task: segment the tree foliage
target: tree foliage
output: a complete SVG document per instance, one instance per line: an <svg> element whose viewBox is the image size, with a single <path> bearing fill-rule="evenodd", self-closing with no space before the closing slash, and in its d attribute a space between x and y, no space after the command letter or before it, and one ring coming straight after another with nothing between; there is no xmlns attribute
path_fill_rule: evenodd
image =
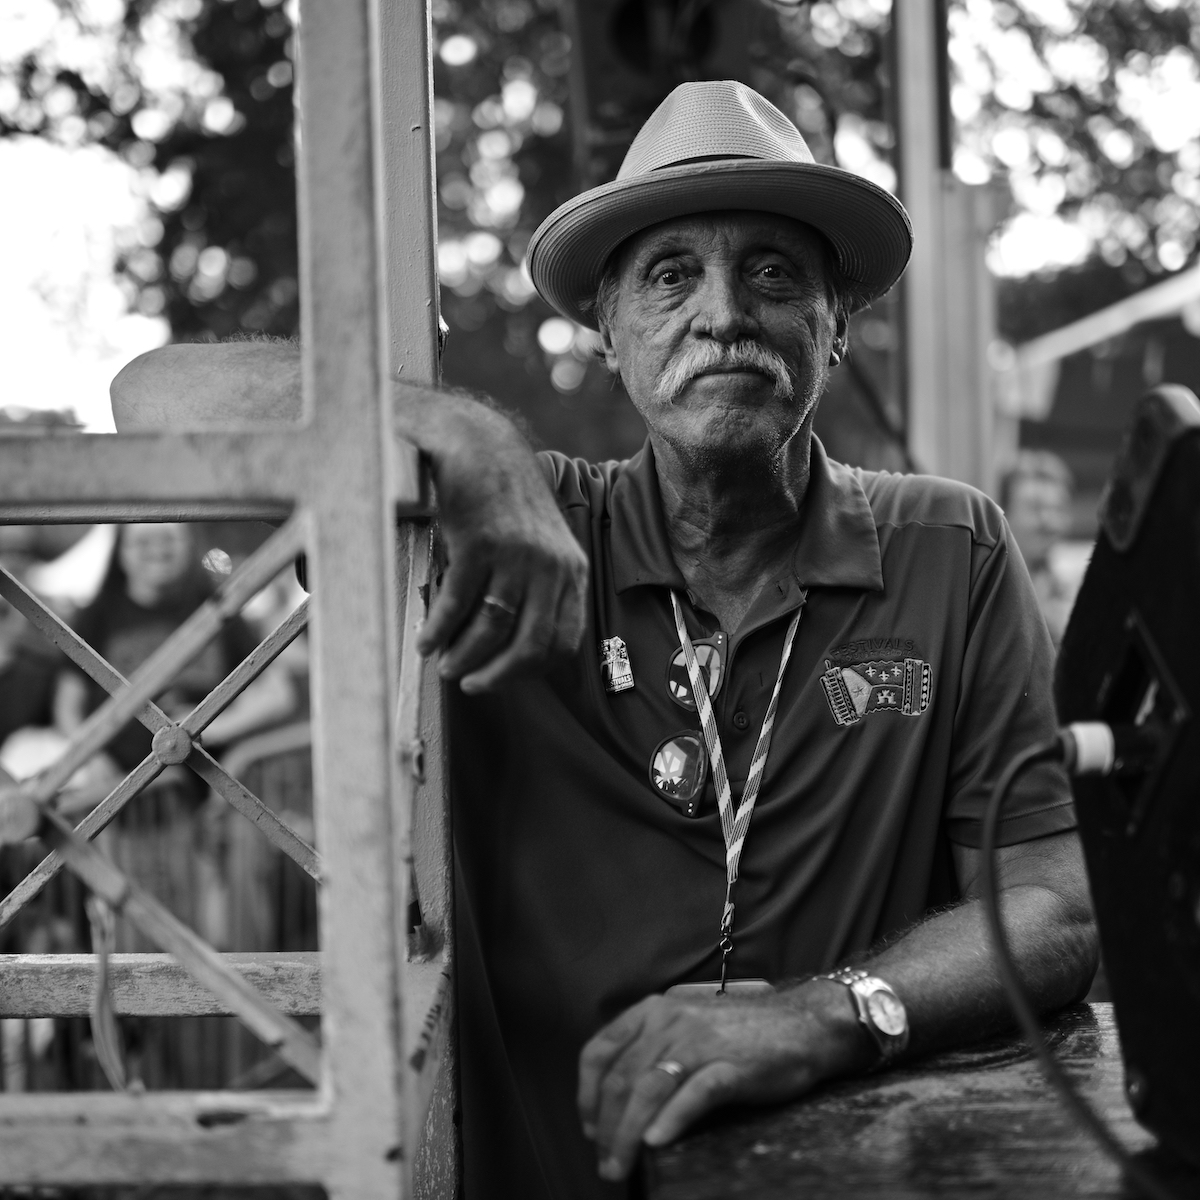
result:
<svg viewBox="0 0 1200 1200"><path fill-rule="evenodd" d="M1200 6L1193 0L1094 0L1086 5L1063 0L969 0L952 14L952 49L958 74L954 97L962 134L957 166L966 179L1000 173L1007 178L1018 211L1044 218L1059 216L1072 223L1075 259L1090 251L1112 266L1135 263L1128 277L1134 287L1149 274L1178 270L1194 257L1200 218L1200 74L1197 64Z"/></svg>
<svg viewBox="0 0 1200 1200"><path fill-rule="evenodd" d="M149 315L165 314L176 338L224 337L241 330L288 334L296 327L295 192L292 149L291 19L280 5L254 0L128 0L116 21L99 20L88 7L61 0L59 18L43 45L6 66L0 98L0 134L35 134L70 145L92 142L113 151L141 172L154 214L115 265L128 282L131 301Z"/></svg>

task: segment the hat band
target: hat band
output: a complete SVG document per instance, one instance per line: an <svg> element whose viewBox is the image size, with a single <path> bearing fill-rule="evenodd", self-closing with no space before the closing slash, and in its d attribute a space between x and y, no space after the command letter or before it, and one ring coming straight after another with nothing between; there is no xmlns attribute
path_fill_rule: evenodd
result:
<svg viewBox="0 0 1200 1200"><path fill-rule="evenodd" d="M774 161L755 155L729 155L708 155L676 160L658 165L651 170L656 171L699 163L742 160L761 161Z"/></svg>

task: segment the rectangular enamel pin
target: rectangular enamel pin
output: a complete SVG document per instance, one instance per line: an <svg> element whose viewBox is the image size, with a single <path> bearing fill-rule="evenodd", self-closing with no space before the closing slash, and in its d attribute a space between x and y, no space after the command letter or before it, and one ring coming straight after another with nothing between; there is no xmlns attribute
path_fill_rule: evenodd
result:
<svg viewBox="0 0 1200 1200"><path fill-rule="evenodd" d="M635 686L626 645L621 637L612 637L606 639L602 639L599 646L602 676L606 692L617 693L631 689Z"/></svg>

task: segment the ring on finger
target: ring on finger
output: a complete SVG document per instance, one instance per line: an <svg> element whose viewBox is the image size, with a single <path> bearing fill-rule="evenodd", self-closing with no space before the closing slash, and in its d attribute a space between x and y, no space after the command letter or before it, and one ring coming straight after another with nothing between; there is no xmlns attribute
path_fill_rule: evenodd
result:
<svg viewBox="0 0 1200 1200"><path fill-rule="evenodd" d="M652 1070L661 1071L667 1075L678 1084L682 1079L686 1073L686 1069L678 1060L664 1059L653 1064Z"/></svg>
<svg viewBox="0 0 1200 1200"><path fill-rule="evenodd" d="M501 616L511 620L517 618L518 612L516 607L503 599L491 594L484 596L480 606L481 610L492 616Z"/></svg>

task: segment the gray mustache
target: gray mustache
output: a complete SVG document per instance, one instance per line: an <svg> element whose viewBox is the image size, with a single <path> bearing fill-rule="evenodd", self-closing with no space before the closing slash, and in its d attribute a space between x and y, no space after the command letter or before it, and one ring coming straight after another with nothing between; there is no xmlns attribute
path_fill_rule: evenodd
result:
<svg viewBox="0 0 1200 1200"><path fill-rule="evenodd" d="M794 395L794 387L787 367L781 356L754 341L741 341L730 344L707 341L689 344L667 367L656 386L656 392L660 399L672 401L679 395L693 378L715 368L737 369L744 368L760 372L773 379L775 396L780 399L791 399Z"/></svg>

